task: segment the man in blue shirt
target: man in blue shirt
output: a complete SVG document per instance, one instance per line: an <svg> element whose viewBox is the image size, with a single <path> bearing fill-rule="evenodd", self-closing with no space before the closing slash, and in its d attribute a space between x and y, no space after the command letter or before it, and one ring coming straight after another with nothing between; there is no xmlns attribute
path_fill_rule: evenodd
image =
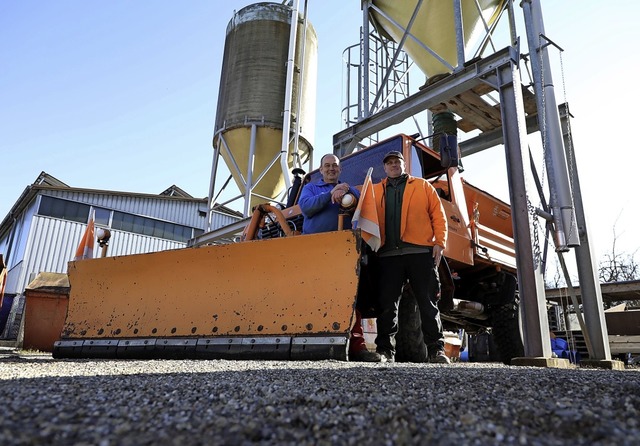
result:
<svg viewBox="0 0 640 446"><path fill-rule="evenodd" d="M338 180L341 172L340 161L335 155L327 154L322 157L319 171L323 179L315 183L308 183L303 187L298 202L304 217L302 234L311 234L338 230L338 217L341 211L340 206L343 196L348 193L354 195L356 199L360 197L360 192L351 186ZM360 311L356 310L356 317L351 333L349 345L349 357L351 361L370 362L382 362L380 353L368 351L364 338ZM344 215L343 229L351 229L351 215Z"/></svg>
<svg viewBox="0 0 640 446"><path fill-rule="evenodd" d="M298 203L302 211L304 218L302 234L308 234L332 231L338 230L338 216L340 212L340 205L342 198L346 193L350 193L359 199L360 194L358 190L345 183L339 181L341 170L339 160L335 155L327 154L322 157L319 171L323 179L315 183L308 183L302 189ZM343 229L351 229L351 215L344 218Z"/></svg>

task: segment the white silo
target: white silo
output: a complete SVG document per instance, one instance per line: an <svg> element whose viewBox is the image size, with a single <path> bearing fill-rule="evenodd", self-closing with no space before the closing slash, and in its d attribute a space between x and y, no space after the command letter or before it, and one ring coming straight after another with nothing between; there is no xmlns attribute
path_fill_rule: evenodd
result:
<svg viewBox="0 0 640 446"><path fill-rule="evenodd" d="M294 143L289 144L286 165L289 169L306 163L312 150L315 121L317 63L317 36L312 26L297 13L297 9L277 3L255 3L236 12L227 27L213 143L215 149L223 158L242 194L249 199L251 206L275 199L284 192L286 183L280 156L283 146L283 126L290 123L286 136L290 142L297 133L296 154L294 158ZM291 18L293 10L298 14L294 67L288 79L287 63L290 55ZM291 102L287 104L285 99L288 86L291 86ZM290 110L290 115L285 118L285 110Z"/></svg>

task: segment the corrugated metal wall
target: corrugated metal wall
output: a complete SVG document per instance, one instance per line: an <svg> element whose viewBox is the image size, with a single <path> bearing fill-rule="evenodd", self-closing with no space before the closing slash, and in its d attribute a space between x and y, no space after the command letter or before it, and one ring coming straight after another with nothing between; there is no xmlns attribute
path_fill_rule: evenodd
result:
<svg viewBox="0 0 640 446"><path fill-rule="evenodd" d="M236 222L242 218L238 217L232 217L228 215L216 212L214 212L212 216L212 230L218 229L222 227L230 225Z"/></svg>
<svg viewBox="0 0 640 446"><path fill-rule="evenodd" d="M43 190L42 194L117 211L159 219L197 228L204 229L206 224L206 202L196 201L187 201L183 198L161 197L155 198L124 195L103 194L73 191L57 190ZM200 215L199 210L203 211L204 215Z"/></svg>
<svg viewBox="0 0 640 446"><path fill-rule="evenodd" d="M26 249L26 253L19 276L15 284L15 290L21 292L39 272L49 272L66 273L68 262L72 260L87 225L83 224L49 217L35 216L32 222L32 227ZM112 237L107 250L107 256L145 253L186 247L186 243L181 243L142 235L119 231L112 231ZM94 253L94 257L100 257L101 250L96 242Z"/></svg>
<svg viewBox="0 0 640 446"><path fill-rule="evenodd" d="M186 243L183 243L150 237L145 235L116 231L112 231L112 237L108 247L107 256L123 255L130 254L136 254L175 249L186 247ZM101 255L97 252L96 256Z"/></svg>
<svg viewBox="0 0 640 446"><path fill-rule="evenodd" d="M78 245L87 225L80 223L45 216L35 215L37 200L34 200L17 221L20 230L15 237L6 293L21 293L31 280L40 272L50 272L67 273L67 263L73 259ZM206 201L193 200L165 197L137 197L133 195L83 192L59 190L41 190L40 194L82 203L107 209L153 218L196 228L204 228L206 220ZM152 237L145 235L115 230L111 230L112 236L106 256L136 254L187 247L185 243ZM213 229L234 223L239 219L220 213L214 213ZM101 251L96 242L94 257L98 257Z"/></svg>

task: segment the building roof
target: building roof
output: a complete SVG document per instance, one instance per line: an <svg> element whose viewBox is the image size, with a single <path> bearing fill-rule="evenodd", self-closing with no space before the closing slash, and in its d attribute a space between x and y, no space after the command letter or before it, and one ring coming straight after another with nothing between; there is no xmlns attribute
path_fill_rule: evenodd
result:
<svg viewBox="0 0 640 446"><path fill-rule="evenodd" d="M193 198L192 196L177 186L176 185L172 185L164 191L160 193L160 195L169 196L174 196L186 198Z"/></svg>

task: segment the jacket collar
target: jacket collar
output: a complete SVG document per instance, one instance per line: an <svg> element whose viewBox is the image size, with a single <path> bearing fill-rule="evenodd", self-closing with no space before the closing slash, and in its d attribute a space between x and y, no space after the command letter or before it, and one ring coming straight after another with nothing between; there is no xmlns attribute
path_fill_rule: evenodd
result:
<svg viewBox="0 0 640 446"><path fill-rule="evenodd" d="M405 174L407 175L407 179L406 182L409 183L414 181L415 179L416 178L409 174ZM382 179L381 183L385 186L387 185L389 181L389 177L384 177L386 178Z"/></svg>

